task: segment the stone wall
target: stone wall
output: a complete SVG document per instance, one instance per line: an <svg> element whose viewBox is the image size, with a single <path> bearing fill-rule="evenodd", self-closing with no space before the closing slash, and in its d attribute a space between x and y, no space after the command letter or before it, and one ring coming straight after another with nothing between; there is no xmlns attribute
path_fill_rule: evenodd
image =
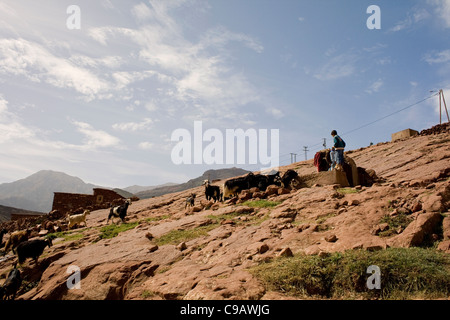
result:
<svg viewBox="0 0 450 320"><path fill-rule="evenodd" d="M415 130L409 129L407 129L405 130L391 134L391 141L393 142L399 140L408 138L419 134L419 132Z"/></svg>
<svg viewBox="0 0 450 320"><path fill-rule="evenodd" d="M94 208L109 207L111 203L118 199L123 199L123 197L115 192L111 190L96 188L95 187L93 195L81 194L54 192L54 198L52 207L52 211L55 210L65 213L76 210L80 208Z"/></svg>

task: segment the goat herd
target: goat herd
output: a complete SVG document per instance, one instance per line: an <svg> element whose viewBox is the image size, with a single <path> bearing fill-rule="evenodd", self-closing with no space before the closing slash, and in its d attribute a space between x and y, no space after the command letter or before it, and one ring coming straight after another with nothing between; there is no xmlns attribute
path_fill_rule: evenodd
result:
<svg viewBox="0 0 450 320"><path fill-rule="evenodd" d="M223 186L223 191L222 193L219 186L211 185L210 180L204 180L203 184L205 187L205 196L207 200L219 201L220 202L239 195L241 191L256 187L261 191L265 191L269 185L274 185L285 188L290 186L298 176L298 174L295 170L289 169L282 175L278 172L265 175L266 174L255 174L251 172L245 176L226 180ZM186 200L185 207L190 206L194 206L196 194L192 193Z"/></svg>
<svg viewBox="0 0 450 320"><path fill-rule="evenodd" d="M13 269L9 273L4 284L0 288L0 300L14 299L22 283L22 278L20 270L17 267L17 262L22 265L26 260L28 258L32 258L37 266L39 256L41 256L45 248L52 246L52 237L48 237L44 239L29 239L31 233L31 229L26 229L12 232L5 244L4 249L5 256L11 249L17 256L17 261L13 265ZM107 224L111 218L114 224L114 218L119 218L123 223L127 213L128 206L132 203L130 199L127 199L124 204L117 206L111 206L107 221ZM69 231L74 225L80 225L82 222L87 227L86 218L91 212L88 210L84 210L83 214L69 215L66 217ZM0 245L3 245L3 236L8 232L4 229L0 231Z"/></svg>
<svg viewBox="0 0 450 320"><path fill-rule="evenodd" d="M21 265L25 262L27 258L32 258L37 266L39 256L43 253L44 249L52 246L52 238L48 237L45 239L33 239L29 240L31 229L14 231L10 235L4 246L4 254L7 254L11 249L17 256L17 261L13 264L13 268L9 273L4 283L0 288L0 300L7 299L15 299L16 294L20 287L22 282L21 273L17 266L17 262ZM284 187L288 187L298 176L297 172L293 170L288 170L281 176L279 172L265 175L263 174L255 174L251 172L245 176L231 179L225 181L222 193L219 186L212 185L208 180L203 181L206 199L220 202L239 195L241 191L256 187L261 191L266 191L268 186L273 185ZM131 199L127 199L121 206L111 206L106 223L111 219L113 223L115 218L124 222L127 212L128 207L131 203ZM69 231L74 225L80 225L82 222L87 228L86 217L90 214L90 210L84 210L83 214L69 215L66 217ZM188 206L194 206L196 194L192 193L186 200L185 208ZM7 233L6 230L0 230L0 244L2 244L3 236Z"/></svg>

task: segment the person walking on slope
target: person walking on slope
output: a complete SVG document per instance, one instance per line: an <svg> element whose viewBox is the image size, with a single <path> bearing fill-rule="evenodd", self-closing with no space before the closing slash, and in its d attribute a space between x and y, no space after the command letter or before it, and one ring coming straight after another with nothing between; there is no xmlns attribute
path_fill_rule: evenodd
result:
<svg viewBox="0 0 450 320"><path fill-rule="evenodd" d="M332 130L331 135L334 139L334 145L331 150L335 150L336 154L336 164L335 169L338 170L342 171L343 170L344 156L344 151L346 144L342 138L338 135L336 130Z"/></svg>

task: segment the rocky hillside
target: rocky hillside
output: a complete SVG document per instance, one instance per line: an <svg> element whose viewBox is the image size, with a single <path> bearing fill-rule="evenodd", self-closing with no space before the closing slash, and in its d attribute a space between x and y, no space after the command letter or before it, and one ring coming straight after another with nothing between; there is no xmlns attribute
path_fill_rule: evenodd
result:
<svg viewBox="0 0 450 320"><path fill-rule="evenodd" d="M232 201L213 204L206 201L202 187L135 202L129 207L127 223L117 226L106 227L108 210L93 211L87 218L87 226L56 234L51 248L46 248L37 265L29 259L22 267L23 282L18 299L194 299L286 299L291 297L270 287L250 270L263 263L300 255L325 257L333 252L382 252L390 248L425 247L450 254L450 138L448 129L439 133L422 135L393 143L389 142L347 152L359 167L373 169L381 180L370 187L341 188L337 185L315 185L309 188L292 189L270 188L265 193L245 192L236 203ZM301 177L317 173L312 159L283 167L280 171L295 169ZM77 266L81 273L80 289L67 290L68 266ZM16 259L11 253L0 259L0 283ZM197 194L195 208L185 208L185 199L192 191Z"/></svg>

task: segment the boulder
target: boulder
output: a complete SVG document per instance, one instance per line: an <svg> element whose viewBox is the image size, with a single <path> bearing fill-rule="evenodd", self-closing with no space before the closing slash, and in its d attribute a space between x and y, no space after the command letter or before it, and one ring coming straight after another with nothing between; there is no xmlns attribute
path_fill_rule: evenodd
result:
<svg viewBox="0 0 450 320"><path fill-rule="evenodd" d="M434 232L435 228L441 223L442 217L440 213L436 212L426 212L428 213L419 214L415 221L411 222L401 234L389 240L390 246L405 247L419 246L425 240L427 236L431 236Z"/></svg>
<svg viewBox="0 0 450 320"><path fill-rule="evenodd" d="M185 242L181 242L181 243L177 245L177 249L181 251L183 251L187 249L187 246Z"/></svg>
<svg viewBox="0 0 450 320"><path fill-rule="evenodd" d="M284 248L278 253L279 258L280 257L292 257L293 255L293 254L290 248L288 247Z"/></svg>
<svg viewBox="0 0 450 320"><path fill-rule="evenodd" d="M266 197L267 196L265 192L258 191L260 192L254 192L252 195L253 199L260 198L258 199L262 199Z"/></svg>
<svg viewBox="0 0 450 320"><path fill-rule="evenodd" d="M288 194L290 193L290 189L284 188L280 187L282 188L278 188L277 194L280 195Z"/></svg>
<svg viewBox="0 0 450 320"><path fill-rule="evenodd" d="M336 242L338 239L336 235L334 234L328 236L326 236L325 239L327 242Z"/></svg>
<svg viewBox="0 0 450 320"><path fill-rule="evenodd" d="M278 193L278 191L279 187L275 185L271 185L269 186L268 186L265 192L267 198L268 197L273 195L277 195Z"/></svg>
<svg viewBox="0 0 450 320"><path fill-rule="evenodd" d="M295 218L297 214L297 210L289 207L288 208L284 207L280 208L277 208L273 210L270 214L270 217L275 219L286 218L295 219Z"/></svg>
<svg viewBox="0 0 450 320"><path fill-rule="evenodd" d="M238 199L242 201L246 201L252 198L252 192L249 191L251 190L244 190L239 194Z"/></svg>
<svg viewBox="0 0 450 320"><path fill-rule="evenodd" d="M422 206L424 211L429 212L440 212L444 209L442 196L438 195L431 195L425 199Z"/></svg>
<svg viewBox="0 0 450 320"><path fill-rule="evenodd" d="M440 242L438 246L438 249L447 253L450 254L450 240L446 240L441 242Z"/></svg>
<svg viewBox="0 0 450 320"><path fill-rule="evenodd" d="M450 240L450 216L445 216L442 223L443 231L443 241Z"/></svg>

